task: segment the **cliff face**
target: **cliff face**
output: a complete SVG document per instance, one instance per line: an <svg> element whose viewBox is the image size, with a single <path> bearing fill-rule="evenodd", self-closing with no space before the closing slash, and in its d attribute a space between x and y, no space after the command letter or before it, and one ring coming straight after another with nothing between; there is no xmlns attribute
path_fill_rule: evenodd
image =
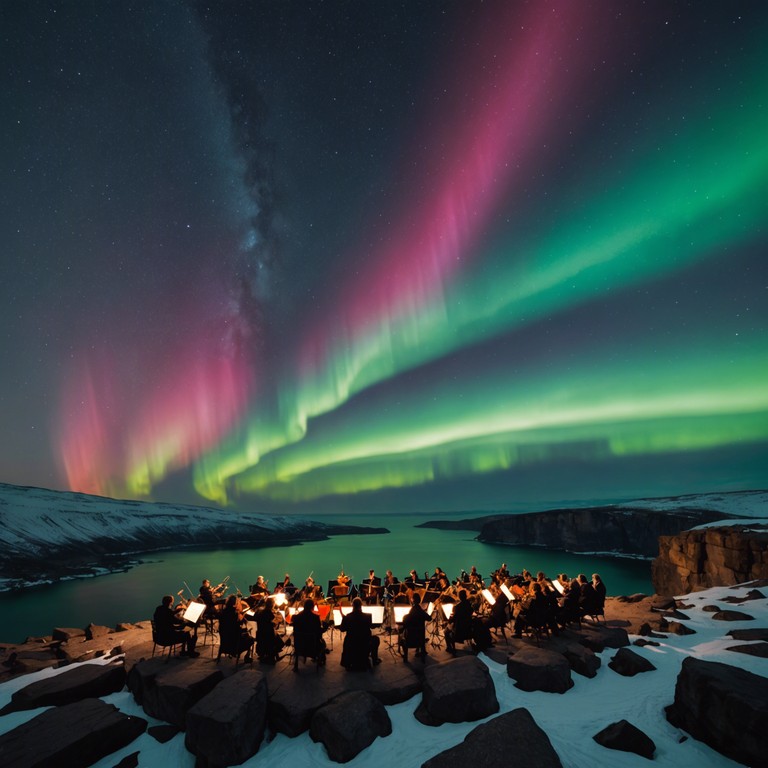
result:
<svg viewBox="0 0 768 768"><path fill-rule="evenodd" d="M694 509L684 509L662 512L641 508L609 507L555 510L544 512L505 516L486 523L480 531L479 540L490 543L539 546L576 552L603 552L652 558L658 554L658 536L669 536L696 525L723 518L723 513Z"/></svg>
<svg viewBox="0 0 768 768"><path fill-rule="evenodd" d="M671 595L706 589L713 586L727 586L758 579L768 579L768 525L760 520L751 525L735 525L684 531L676 535L659 537L659 554L652 564L652 583L657 594Z"/></svg>

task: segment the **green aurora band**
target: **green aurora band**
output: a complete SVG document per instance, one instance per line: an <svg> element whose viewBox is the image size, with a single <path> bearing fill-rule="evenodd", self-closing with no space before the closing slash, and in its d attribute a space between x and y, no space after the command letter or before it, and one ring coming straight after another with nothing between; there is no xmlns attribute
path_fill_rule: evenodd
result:
<svg viewBox="0 0 768 768"><path fill-rule="evenodd" d="M586 179L560 191L561 201L550 207L556 219L518 236L513 223L487 240L482 254L472 260L472 270L397 314L376 318L361 335L344 322L343 303L336 326L326 330L334 342L323 366L312 377L287 376L278 388L278 404L260 403L247 422L195 466L195 487L202 496L225 504L231 492L295 501L327 495L427 483L439 477L458 477L543 460L566 450L613 456L685 451L768 439L768 351L761 335L681 337L667 349L656 352L657 340L647 338L645 355L633 350L627 363L607 351L560 370L556 362L522 379L517 371L470 372L460 381L426 391L398 392L399 403L347 420L344 407L356 395L453 352L526 327L589 302L649 284L708 259L722 259L757 240L768 213L768 127L765 100L767 78L763 67L741 93L721 94L709 114L678 121L668 136L642 153L626 148L622 164L617 159L611 177ZM339 418L315 440L311 420L332 412Z"/></svg>

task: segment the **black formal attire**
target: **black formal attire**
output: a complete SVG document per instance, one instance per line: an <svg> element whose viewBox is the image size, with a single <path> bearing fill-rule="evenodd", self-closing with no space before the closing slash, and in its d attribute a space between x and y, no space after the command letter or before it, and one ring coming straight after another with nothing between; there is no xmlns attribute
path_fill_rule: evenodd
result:
<svg viewBox="0 0 768 768"><path fill-rule="evenodd" d="M425 627L429 617L420 604L415 604L405 616L403 620L403 636L401 643L405 660L407 660L408 648L416 648L416 655L426 655L426 638Z"/></svg>
<svg viewBox="0 0 768 768"><path fill-rule="evenodd" d="M596 596L596 613L600 614L604 612L604 608L606 596L606 588L603 582L601 581L593 586Z"/></svg>
<svg viewBox="0 0 768 768"><path fill-rule="evenodd" d="M294 651L294 669L298 669L298 661L300 656L318 659L322 665L325 661L322 634L322 626L319 616L312 611L305 609L295 614L292 619Z"/></svg>
<svg viewBox="0 0 768 768"><path fill-rule="evenodd" d="M263 609L255 613L254 620L257 628L256 645L256 651L259 658L268 661L275 661L284 645L283 640L277 635L274 622L275 615L271 610Z"/></svg>
<svg viewBox="0 0 768 768"><path fill-rule="evenodd" d="M246 652L246 658L250 658L250 650L253 644L254 640L243 626L243 622L234 606L226 606L221 612L219 619L220 651L226 654L237 656L242 652Z"/></svg>
<svg viewBox="0 0 768 768"><path fill-rule="evenodd" d="M579 607L582 616L596 614L598 599L594 588L591 583L586 582L581 584L580 584Z"/></svg>
<svg viewBox="0 0 768 768"><path fill-rule="evenodd" d="M353 609L351 613L345 615L339 628L345 635L341 658L341 665L348 669L368 669L370 665L368 659L372 659L374 663L378 663L378 650L380 639L372 635L372 618L369 614Z"/></svg>
<svg viewBox="0 0 768 768"><path fill-rule="evenodd" d="M184 622L171 607L162 604L154 610L153 620L155 632L159 641L164 644L179 643L182 647L182 653L193 654L196 641L196 637L184 629Z"/></svg>
<svg viewBox="0 0 768 768"><path fill-rule="evenodd" d="M450 621L452 628L447 629L445 634L447 649L449 653L455 653L455 643L470 640L472 636L472 619L473 609L471 604L467 598L455 604Z"/></svg>
<svg viewBox="0 0 768 768"><path fill-rule="evenodd" d="M543 593L536 593L525 600L515 620L514 629L516 636L520 636L523 630L528 626L538 628L547 627L550 623L550 609L548 601L546 597Z"/></svg>
<svg viewBox="0 0 768 768"><path fill-rule="evenodd" d="M215 598L214 600L213 590L208 586L201 586L199 595L200 599L206 606L205 616L210 618L216 616Z"/></svg>

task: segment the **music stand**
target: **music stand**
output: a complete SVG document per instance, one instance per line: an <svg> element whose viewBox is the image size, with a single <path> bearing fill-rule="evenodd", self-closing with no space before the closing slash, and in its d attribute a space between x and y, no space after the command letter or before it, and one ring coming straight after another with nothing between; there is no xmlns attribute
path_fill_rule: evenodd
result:
<svg viewBox="0 0 768 768"><path fill-rule="evenodd" d="M489 589L484 589L480 592L492 607L496 603L496 599L490 591Z"/></svg>
<svg viewBox="0 0 768 768"><path fill-rule="evenodd" d="M507 598L509 602L513 602L517 599L515 596L505 584L501 584L500 588L502 592Z"/></svg>
<svg viewBox="0 0 768 768"><path fill-rule="evenodd" d="M553 585L559 593L561 595L565 594L565 589L561 582L560 583L559 579L556 578L551 580L551 581Z"/></svg>
<svg viewBox="0 0 768 768"><path fill-rule="evenodd" d="M185 621L196 626L206 608L205 603L191 602L187 605L182 617Z"/></svg>

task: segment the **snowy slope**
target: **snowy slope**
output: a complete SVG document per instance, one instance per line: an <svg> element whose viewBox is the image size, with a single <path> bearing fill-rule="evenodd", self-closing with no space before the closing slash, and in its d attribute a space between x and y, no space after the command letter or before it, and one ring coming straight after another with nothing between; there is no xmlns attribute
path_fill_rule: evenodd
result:
<svg viewBox="0 0 768 768"><path fill-rule="evenodd" d="M329 527L324 524L293 517L246 513L213 508L112 499L84 494L0 484L0 559L27 559L55 553L75 553L86 544L96 545L92 552L128 553L148 550L165 546L191 544L202 541L275 540L285 536L322 537Z"/></svg>
<svg viewBox="0 0 768 768"><path fill-rule="evenodd" d="M671 497L643 499L618 504L618 508L637 509L642 509L658 511L706 510L720 512L726 517L730 516L741 518L768 518L768 490L752 490L720 493L694 494ZM732 520L726 523L731 524Z"/></svg>

